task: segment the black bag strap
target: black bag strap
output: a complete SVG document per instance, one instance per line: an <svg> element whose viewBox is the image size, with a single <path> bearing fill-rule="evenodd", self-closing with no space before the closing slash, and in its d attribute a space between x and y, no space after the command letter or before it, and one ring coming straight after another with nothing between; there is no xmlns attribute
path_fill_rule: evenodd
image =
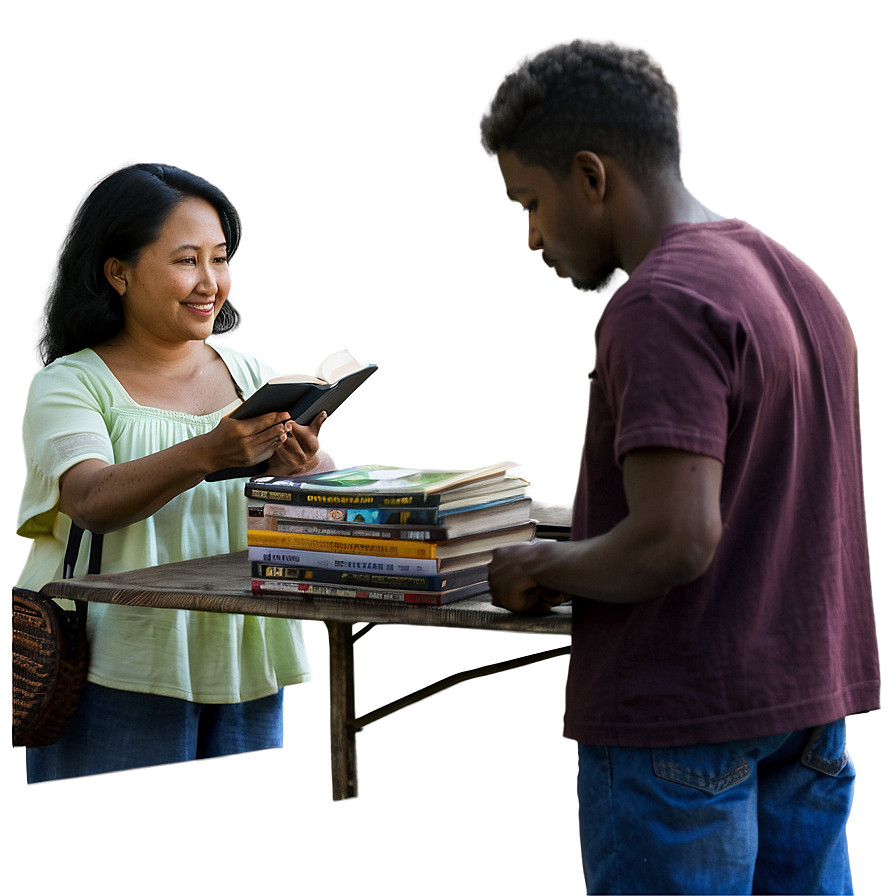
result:
<svg viewBox="0 0 896 896"><path fill-rule="evenodd" d="M69 578L73 577L82 538L85 530L72 521L63 563L63 578ZM102 534L90 533L91 538L90 542L87 574L96 574L100 572L103 538ZM80 625L85 623L88 605L86 601L75 600L76 612Z"/></svg>
<svg viewBox="0 0 896 896"><path fill-rule="evenodd" d="M91 543L89 551L88 566L88 574L100 574L103 539L103 534L91 533Z"/></svg>
<svg viewBox="0 0 896 896"><path fill-rule="evenodd" d="M82 538L85 530L72 522L63 563L63 578L73 577ZM100 572L103 534L91 533L87 573L96 574Z"/></svg>

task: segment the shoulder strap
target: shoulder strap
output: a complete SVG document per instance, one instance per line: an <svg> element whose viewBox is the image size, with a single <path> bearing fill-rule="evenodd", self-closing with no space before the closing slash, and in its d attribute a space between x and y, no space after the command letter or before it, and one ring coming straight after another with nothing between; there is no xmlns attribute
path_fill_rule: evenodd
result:
<svg viewBox="0 0 896 896"><path fill-rule="evenodd" d="M63 578L69 578L73 576L78 557L81 541L85 530L72 522L63 563ZM89 551L88 567L87 572L92 575L100 572L103 534L91 533L91 541Z"/></svg>
<svg viewBox="0 0 896 896"><path fill-rule="evenodd" d="M81 540L85 530L72 522L63 563L63 578L69 578L73 576L78 557ZM95 574L100 572L103 534L91 533L87 573ZM76 612L79 626L86 625L87 610L88 606L86 601L75 600Z"/></svg>

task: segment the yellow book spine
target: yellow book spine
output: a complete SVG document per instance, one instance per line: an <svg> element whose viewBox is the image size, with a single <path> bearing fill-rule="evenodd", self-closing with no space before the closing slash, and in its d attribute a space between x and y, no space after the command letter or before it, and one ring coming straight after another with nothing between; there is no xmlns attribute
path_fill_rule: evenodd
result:
<svg viewBox="0 0 896 896"><path fill-rule="evenodd" d="M426 542L357 537L347 538L299 533L248 529L248 546L256 546L372 556L414 559L432 559L437 557L437 544Z"/></svg>

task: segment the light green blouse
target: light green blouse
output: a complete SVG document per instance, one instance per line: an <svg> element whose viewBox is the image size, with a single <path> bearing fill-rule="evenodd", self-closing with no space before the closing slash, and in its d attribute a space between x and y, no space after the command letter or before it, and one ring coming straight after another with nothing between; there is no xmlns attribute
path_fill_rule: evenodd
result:
<svg viewBox="0 0 896 896"><path fill-rule="evenodd" d="M94 351L86 349L51 363L35 375L29 392L23 428L27 475L18 518L18 534L34 540L18 585L36 590L62 575L62 562L71 520L58 510L60 476L68 469L85 459L98 458L112 464L137 459L213 429L222 412L199 416L137 405ZM283 686L311 679L299 621L226 614L143 608L91 603L88 615L88 634L91 650L88 680L107 687L173 697L201 703L236 703L270 695ZM247 547L247 513L243 479L201 484L176 497L148 519L104 536L102 572L111 573L243 550ZM225 347L215 347L246 398L271 376L271 371L257 361ZM86 544L77 571L86 565Z"/></svg>

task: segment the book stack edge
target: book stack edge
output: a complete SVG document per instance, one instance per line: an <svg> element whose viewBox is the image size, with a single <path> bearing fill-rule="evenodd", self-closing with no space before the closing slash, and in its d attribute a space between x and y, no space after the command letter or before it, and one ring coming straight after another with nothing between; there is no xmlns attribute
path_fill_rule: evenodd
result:
<svg viewBox="0 0 896 896"><path fill-rule="evenodd" d="M382 600L424 605L443 605L487 592L487 568L495 547L532 540L537 524L530 518L531 500L526 494L527 481L506 474L516 465L509 462L471 470L424 470L375 465L364 465L301 478L255 477L246 484L248 538L252 590L257 593L302 598Z"/></svg>

